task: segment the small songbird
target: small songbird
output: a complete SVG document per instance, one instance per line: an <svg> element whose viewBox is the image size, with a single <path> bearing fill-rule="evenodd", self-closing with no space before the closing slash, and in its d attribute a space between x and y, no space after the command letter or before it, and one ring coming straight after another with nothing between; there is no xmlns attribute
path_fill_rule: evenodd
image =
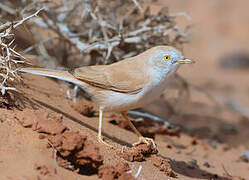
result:
<svg viewBox="0 0 249 180"><path fill-rule="evenodd" d="M181 52L173 47L169 46L156 46L136 56L108 65L85 66L69 71L51 70L40 68L23 68L18 71L28 73L55 78L73 83L79 86L90 95L92 100L99 105L99 107L98 141L109 146L103 139L101 132L102 126L102 119L103 111L107 111L120 112L129 125L138 136L139 140L135 145L142 143L146 143L147 145L151 145L156 149L156 145L153 140L154 139L143 137L128 118L126 114L128 110L140 107L150 103L162 94L171 78L177 70L180 64L191 64L195 61L184 58Z"/></svg>

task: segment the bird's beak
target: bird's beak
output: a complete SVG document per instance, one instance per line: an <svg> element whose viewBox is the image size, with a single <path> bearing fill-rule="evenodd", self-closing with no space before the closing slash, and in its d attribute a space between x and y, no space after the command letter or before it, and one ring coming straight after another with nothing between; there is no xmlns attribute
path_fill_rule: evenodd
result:
<svg viewBox="0 0 249 180"><path fill-rule="evenodd" d="M195 61L190 59L185 58L181 60L177 60L176 63L185 64L191 64L195 63Z"/></svg>

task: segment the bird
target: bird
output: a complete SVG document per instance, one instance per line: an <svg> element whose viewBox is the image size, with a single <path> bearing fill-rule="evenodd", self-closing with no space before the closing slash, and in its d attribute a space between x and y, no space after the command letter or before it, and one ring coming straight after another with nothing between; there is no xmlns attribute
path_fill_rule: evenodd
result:
<svg viewBox="0 0 249 180"><path fill-rule="evenodd" d="M134 143L133 146L144 143L151 146L156 149L156 144L152 138L145 137L140 133L129 119L127 115L127 111L133 109L142 107L150 103L160 96L164 91L175 73L181 64L193 64L195 61L184 57L181 51L171 46L166 46L162 45L153 47L133 57L127 58L117 62L107 65L99 65L85 66L66 71L60 70L54 70L42 68L20 68L18 72L27 73L54 78L70 82L78 86L88 93L91 98L99 107L98 132L98 142L102 143L105 145L112 147L110 144L105 141L102 135L102 128L103 112L119 112L130 127L135 132L138 137L138 142Z"/></svg>

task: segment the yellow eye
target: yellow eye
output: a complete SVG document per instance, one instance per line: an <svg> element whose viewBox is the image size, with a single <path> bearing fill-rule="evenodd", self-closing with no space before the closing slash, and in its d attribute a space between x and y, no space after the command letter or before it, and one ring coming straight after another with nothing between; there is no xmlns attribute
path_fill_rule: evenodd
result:
<svg viewBox="0 0 249 180"><path fill-rule="evenodd" d="M165 61L167 61L171 59L170 56L165 56L163 57Z"/></svg>

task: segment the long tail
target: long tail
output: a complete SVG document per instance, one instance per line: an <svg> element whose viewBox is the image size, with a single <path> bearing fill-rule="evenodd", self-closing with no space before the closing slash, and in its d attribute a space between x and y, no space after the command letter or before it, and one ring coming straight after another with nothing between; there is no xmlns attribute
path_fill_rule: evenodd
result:
<svg viewBox="0 0 249 180"><path fill-rule="evenodd" d="M37 75L43 76L50 77L62 80L73 83L82 87L86 86L85 85L85 83L80 80L79 80L73 76L73 75L66 71L57 70L53 70L40 68L23 68L18 70L20 71L18 72L22 72Z"/></svg>

